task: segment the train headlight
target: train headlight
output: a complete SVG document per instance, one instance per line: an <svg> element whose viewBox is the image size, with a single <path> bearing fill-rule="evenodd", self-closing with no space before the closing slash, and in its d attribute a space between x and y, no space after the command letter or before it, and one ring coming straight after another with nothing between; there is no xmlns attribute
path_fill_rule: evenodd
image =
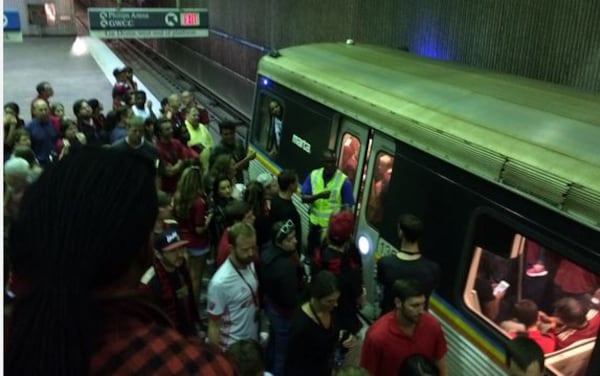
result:
<svg viewBox="0 0 600 376"><path fill-rule="evenodd" d="M362 255L368 255L371 249L371 243L370 239L366 236L365 235L361 235L358 239L358 248Z"/></svg>

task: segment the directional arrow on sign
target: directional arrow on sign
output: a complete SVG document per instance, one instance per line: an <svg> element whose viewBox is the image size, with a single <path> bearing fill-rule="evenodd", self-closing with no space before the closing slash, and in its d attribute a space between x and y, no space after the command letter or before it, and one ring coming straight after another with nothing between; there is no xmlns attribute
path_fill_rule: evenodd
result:
<svg viewBox="0 0 600 376"><path fill-rule="evenodd" d="M175 13L174 13L171 12L166 14L164 19L167 26L171 27L175 27L177 25L178 19L178 15Z"/></svg>

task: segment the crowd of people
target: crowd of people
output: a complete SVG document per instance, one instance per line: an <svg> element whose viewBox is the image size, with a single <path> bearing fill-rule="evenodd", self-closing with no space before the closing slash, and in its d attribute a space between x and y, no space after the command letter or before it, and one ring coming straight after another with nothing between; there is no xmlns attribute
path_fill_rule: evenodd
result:
<svg viewBox="0 0 600 376"><path fill-rule="evenodd" d="M236 136L236 123L219 122L220 142L215 142L209 130L209 114L188 91L164 98L158 116L137 86L129 67L115 69L112 110L105 115L98 100L79 100L72 104L74 119L66 115L64 105L50 100L55 95L49 82L40 83L31 105L32 120L22 121L18 105L9 102L4 106L5 144L5 250L7 314L5 358L7 373L72 375L91 374L131 374L274 375L448 375L445 358L448 349L440 323L427 312L427 300L440 281L438 265L422 256L418 246L425 229L419 218L406 213L398 219L399 253L379 260L378 279L383 288L381 315L364 334L366 321L360 311L366 301L361 257L353 238L355 223L352 183L338 167L334 150L323 151L322 166L314 170L301 182L294 170L284 169L276 176L266 172L248 180L246 169L255 156ZM310 207L307 241L303 242L301 217L293 201L294 196Z"/></svg>

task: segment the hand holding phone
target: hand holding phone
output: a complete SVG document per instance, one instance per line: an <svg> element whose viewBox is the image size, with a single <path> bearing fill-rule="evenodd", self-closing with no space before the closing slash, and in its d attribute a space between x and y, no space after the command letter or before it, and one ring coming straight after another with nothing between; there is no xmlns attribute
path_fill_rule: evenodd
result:
<svg viewBox="0 0 600 376"><path fill-rule="evenodd" d="M495 296L496 296L504 293L510 285L509 283L503 280L498 283L493 290L494 297Z"/></svg>

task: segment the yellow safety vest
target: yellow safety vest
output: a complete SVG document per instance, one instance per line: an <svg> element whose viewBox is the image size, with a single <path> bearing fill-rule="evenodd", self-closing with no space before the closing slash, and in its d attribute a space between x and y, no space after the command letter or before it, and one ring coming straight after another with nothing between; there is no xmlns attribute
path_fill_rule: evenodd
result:
<svg viewBox="0 0 600 376"><path fill-rule="evenodd" d="M326 190L331 192L329 199L319 199L313 202L310 208L309 220L311 224L317 225L323 228L327 228L330 216L340 210L342 206L341 193L342 187L344 182L347 177L340 170L336 170L333 177L328 182L326 186L323 177L323 168L311 171L311 182L312 194L314 195Z"/></svg>

